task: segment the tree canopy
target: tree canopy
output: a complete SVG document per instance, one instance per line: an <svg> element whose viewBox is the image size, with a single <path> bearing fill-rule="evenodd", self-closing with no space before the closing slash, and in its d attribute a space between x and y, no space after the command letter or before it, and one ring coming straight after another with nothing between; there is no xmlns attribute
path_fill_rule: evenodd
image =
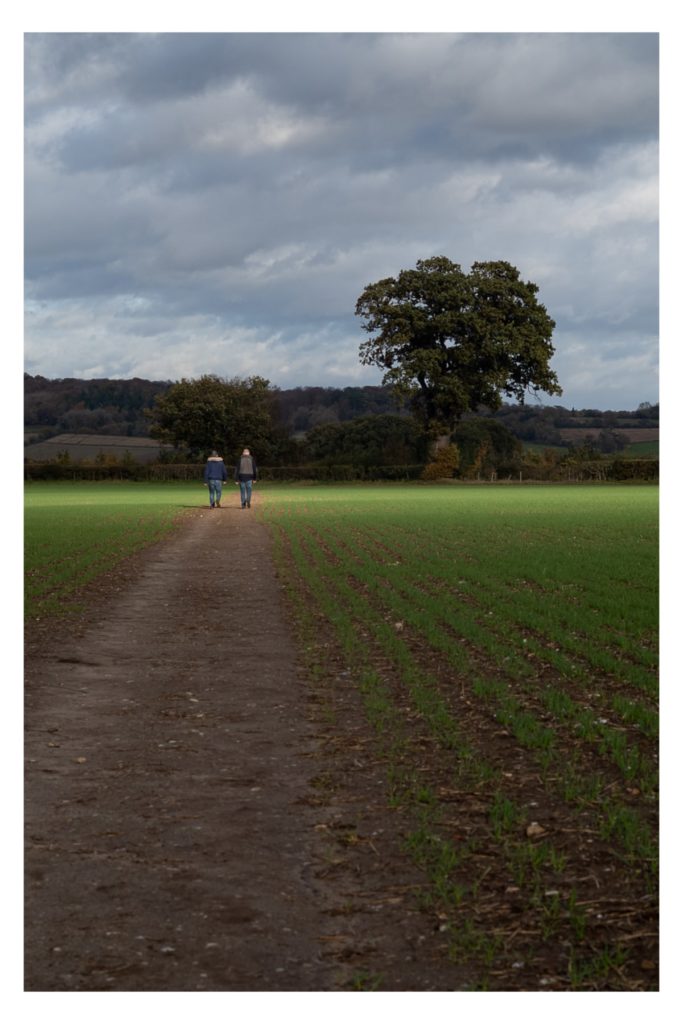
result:
<svg viewBox="0 0 683 1024"><path fill-rule="evenodd" d="M165 393L156 397L150 416L152 424L150 431L151 436L180 448L186 449L191 457L206 455L213 448L232 458L245 444L261 457L268 457L276 441L273 414L274 391L266 379L256 376L243 380L238 378L226 379L213 375L205 375L196 379L183 379L169 388Z"/></svg>
<svg viewBox="0 0 683 1024"><path fill-rule="evenodd" d="M360 345L361 362L385 369L383 384L391 386L399 398L408 398L416 416L432 429L450 429L465 413L483 407L493 410L500 408L504 394L523 404L528 392L562 393L556 374L548 366L555 349L550 342L555 324L536 297L539 288L532 282L524 282L515 266L503 261L474 263L469 274L444 256L418 261L415 270L402 270L396 278L386 278L366 287L356 304L356 314L363 319L363 329L374 336Z"/></svg>
<svg viewBox="0 0 683 1024"><path fill-rule="evenodd" d="M325 461L332 464L351 464L360 466L405 465L421 463L428 457L429 440L412 417L383 414L361 417L342 424L325 424L312 429L306 437L305 446L306 454L315 461Z"/></svg>
<svg viewBox="0 0 683 1024"><path fill-rule="evenodd" d="M475 475L481 469L499 470L504 465L511 466L515 461L521 459L524 445L501 423L492 418L475 417L463 420L457 427L452 439L458 447L461 456L460 465L461 475Z"/></svg>

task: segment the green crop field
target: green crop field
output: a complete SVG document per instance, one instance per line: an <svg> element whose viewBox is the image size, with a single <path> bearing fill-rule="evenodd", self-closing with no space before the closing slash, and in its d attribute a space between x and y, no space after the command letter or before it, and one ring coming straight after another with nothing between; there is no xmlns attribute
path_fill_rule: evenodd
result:
<svg viewBox="0 0 683 1024"><path fill-rule="evenodd" d="M433 909L453 961L470 959L483 987L516 987L511 962L522 976L532 963L553 985L572 989L654 987L657 856L657 488L632 486L436 487L386 487L285 489L266 505L265 516L275 534L277 557L314 675L345 680L363 704L377 757L384 759L388 802L405 815L405 851L425 872L424 902Z"/></svg>
<svg viewBox="0 0 683 1024"><path fill-rule="evenodd" d="M616 454L619 457L634 458L657 458L659 455L659 440L653 440L655 441L635 442L630 444L622 451Z"/></svg>
<svg viewBox="0 0 683 1024"><path fill-rule="evenodd" d="M330 725L352 700L365 724L355 741L382 766L384 788L371 802L393 816L406 856L425 880L417 897L443 939L444 960L470 965L474 988L647 990L657 988L658 782L658 487L651 485L260 485L254 512L272 532L273 550L316 702ZM104 484L37 484L26 487L27 614L46 614L69 606L80 586L171 529L183 509L206 501L200 485Z"/></svg>
<svg viewBox="0 0 683 1024"><path fill-rule="evenodd" d="M183 506L200 504L203 496L198 487L139 484L107 483L103 484L41 483L25 487L24 533L25 577L25 610L28 618L68 612L75 607L74 596L80 587L111 569L136 551L156 540L172 527Z"/></svg>

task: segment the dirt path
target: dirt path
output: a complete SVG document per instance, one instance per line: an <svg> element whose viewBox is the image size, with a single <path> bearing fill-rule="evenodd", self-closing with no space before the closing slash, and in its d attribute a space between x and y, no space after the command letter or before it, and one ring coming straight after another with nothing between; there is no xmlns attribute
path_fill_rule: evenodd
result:
<svg viewBox="0 0 683 1024"><path fill-rule="evenodd" d="M26 990L331 990L354 985L354 978L381 975L387 988L448 988L455 979L435 978L419 917L403 901L414 879L387 870L397 839L377 828L367 796L374 786L372 761L353 740L355 712L350 705L332 744L311 713L271 557L268 532L253 513L235 507L190 513L187 524L143 558L139 571L71 637L26 645ZM343 772L347 787L322 800L314 784L323 758L328 772ZM354 849L330 839L345 828L353 801Z"/></svg>

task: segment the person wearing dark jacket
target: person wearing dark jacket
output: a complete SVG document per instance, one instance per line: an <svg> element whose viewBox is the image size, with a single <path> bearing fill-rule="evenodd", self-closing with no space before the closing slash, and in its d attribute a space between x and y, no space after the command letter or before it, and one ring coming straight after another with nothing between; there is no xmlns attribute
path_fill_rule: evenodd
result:
<svg viewBox="0 0 683 1024"><path fill-rule="evenodd" d="M204 483L208 486L209 490L210 508L219 507L222 494L222 484L227 481L228 477L227 471L222 457L214 450L206 462L204 470Z"/></svg>
<svg viewBox="0 0 683 1024"><path fill-rule="evenodd" d="M235 467L234 477L236 484L240 486L241 508L251 508L252 487L257 478L258 472L256 463L248 448L245 448Z"/></svg>

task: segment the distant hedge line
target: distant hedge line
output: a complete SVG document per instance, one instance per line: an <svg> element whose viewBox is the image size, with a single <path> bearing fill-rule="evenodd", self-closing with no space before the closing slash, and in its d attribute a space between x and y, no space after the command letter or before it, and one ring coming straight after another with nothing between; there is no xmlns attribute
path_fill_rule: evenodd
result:
<svg viewBox="0 0 683 1024"><path fill-rule="evenodd" d="M288 467L273 467L262 469L261 476L263 480L284 481L310 480L334 482L373 480L414 480L419 478L425 467L421 464L416 465L368 466L338 465L323 465Z"/></svg>
<svg viewBox="0 0 683 1024"><path fill-rule="evenodd" d="M563 472L563 478L577 481L590 480L624 481L633 480L657 480L659 476L659 459L620 459L580 463L570 466L565 464L562 468Z"/></svg>
<svg viewBox="0 0 683 1024"><path fill-rule="evenodd" d="M96 481L105 480L160 481L202 481L204 464L131 464L116 466L90 466L77 463L68 465L52 462L31 462L24 465L24 476L27 481L50 480ZM498 473L497 480L598 481L625 481L632 480L651 481L659 479L659 460L644 459L634 460L618 459L561 464L552 467L524 466L521 473ZM420 465L377 466L373 467L342 465L266 467L260 471L261 479L281 482L312 481L322 482L415 480L421 477L424 467ZM486 481L492 477L482 476Z"/></svg>
<svg viewBox="0 0 683 1024"><path fill-rule="evenodd" d="M105 480L160 481L202 481L204 464L147 464L112 466L88 466L81 464L66 465L52 462L24 464L24 476L26 481L53 480L98 481ZM342 465L328 466L265 467L258 470L262 480L283 481L314 481L413 480L419 478L423 470L423 465L376 466L372 467Z"/></svg>

